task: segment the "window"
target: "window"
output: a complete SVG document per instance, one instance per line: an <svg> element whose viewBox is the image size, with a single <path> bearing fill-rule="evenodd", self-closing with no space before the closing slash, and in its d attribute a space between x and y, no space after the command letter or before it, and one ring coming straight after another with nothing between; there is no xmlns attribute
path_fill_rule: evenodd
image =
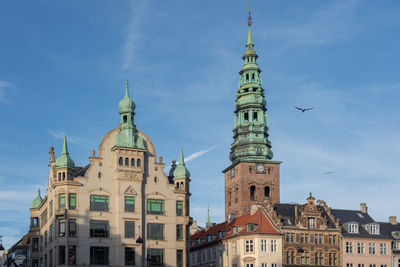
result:
<svg viewBox="0 0 400 267"><path fill-rule="evenodd" d="M108 211L109 202L109 198L108 196L100 195L91 195L90 198L90 210L93 211Z"/></svg>
<svg viewBox="0 0 400 267"><path fill-rule="evenodd" d="M49 267L52 267L53 265L53 252L52 248L49 252Z"/></svg>
<svg viewBox="0 0 400 267"><path fill-rule="evenodd" d="M277 240L271 240L271 252L277 252Z"/></svg>
<svg viewBox="0 0 400 267"><path fill-rule="evenodd" d="M251 121L256 122L258 120L258 116L257 112L253 112L253 120Z"/></svg>
<svg viewBox="0 0 400 267"><path fill-rule="evenodd" d="M245 240L245 252L248 253L252 253L254 251L254 247L253 240Z"/></svg>
<svg viewBox="0 0 400 267"><path fill-rule="evenodd" d="M90 223L90 237L108 237L109 235L109 225L108 221L95 220L91 220Z"/></svg>
<svg viewBox="0 0 400 267"><path fill-rule="evenodd" d="M124 158L120 157L118 163L119 161L119 165L123 165L123 159Z"/></svg>
<svg viewBox="0 0 400 267"><path fill-rule="evenodd" d="M286 253L286 262L290 264L294 264L295 262L295 252L291 250L288 250Z"/></svg>
<svg viewBox="0 0 400 267"><path fill-rule="evenodd" d="M348 232L351 233L358 233L358 224L349 224L348 227Z"/></svg>
<svg viewBox="0 0 400 267"><path fill-rule="evenodd" d="M304 243L305 237L304 239L304 234L301 234L300 237L300 243Z"/></svg>
<svg viewBox="0 0 400 267"><path fill-rule="evenodd" d="M65 209L66 203L65 194L63 193L64 194L59 194L59 210Z"/></svg>
<svg viewBox="0 0 400 267"><path fill-rule="evenodd" d="M329 254L329 265L336 265L337 263L337 254L336 252L332 252L330 253Z"/></svg>
<svg viewBox="0 0 400 267"><path fill-rule="evenodd" d="M382 255L386 255L387 253L387 244L385 243L380 243L380 254Z"/></svg>
<svg viewBox="0 0 400 267"><path fill-rule="evenodd" d="M125 247L125 264L126 266L135 265L135 248L131 247Z"/></svg>
<svg viewBox="0 0 400 267"><path fill-rule="evenodd" d="M247 224L246 225L246 229L247 227L246 231L254 231L256 229L257 225L253 223L249 223Z"/></svg>
<svg viewBox="0 0 400 267"><path fill-rule="evenodd" d="M123 118L123 123L127 123L127 115L124 115Z"/></svg>
<svg viewBox="0 0 400 267"><path fill-rule="evenodd" d="M59 246L59 255L58 259L59 258L58 262L60 265L64 265L65 263L65 246Z"/></svg>
<svg viewBox="0 0 400 267"><path fill-rule="evenodd" d="M314 229L315 227L315 218L308 218L308 228L310 229Z"/></svg>
<svg viewBox="0 0 400 267"><path fill-rule="evenodd" d="M265 187L264 188L264 197L266 198L270 197L270 188L271 187L267 186Z"/></svg>
<svg viewBox="0 0 400 267"><path fill-rule="evenodd" d="M133 221L125 221L125 238L134 238L135 236L135 222Z"/></svg>
<svg viewBox="0 0 400 267"><path fill-rule="evenodd" d="M248 122L249 120L249 115L246 111L244 114L244 122Z"/></svg>
<svg viewBox="0 0 400 267"><path fill-rule="evenodd" d="M66 232L66 224L65 219L59 219L59 235L60 237L64 237Z"/></svg>
<svg viewBox="0 0 400 267"><path fill-rule="evenodd" d="M328 238L328 243L331 244L332 244L332 235L329 235Z"/></svg>
<svg viewBox="0 0 400 267"><path fill-rule="evenodd" d="M367 227L369 231L370 234L379 234L379 225L368 225Z"/></svg>
<svg viewBox="0 0 400 267"><path fill-rule="evenodd" d="M352 263L348 263L347 262L346 267L353 267L353 264Z"/></svg>
<svg viewBox="0 0 400 267"><path fill-rule="evenodd" d="M183 240L183 225L179 224L176 226L176 232L177 240Z"/></svg>
<svg viewBox="0 0 400 267"><path fill-rule="evenodd" d="M137 167L141 167L141 160L139 159L137 159Z"/></svg>
<svg viewBox="0 0 400 267"><path fill-rule="evenodd" d="M250 201L254 201L255 199L255 193L256 187L255 186L251 186L250 189Z"/></svg>
<svg viewBox="0 0 400 267"><path fill-rule="evenodd" d="M164 266L164 249L150 249L150 247L147 251L147 255L148 263L149 266Z"/></svg>
<svg viewBox="0 0 400 267"><path fill-rule="evenodd" d="M53 239L54 235L54 226L52 223L49 227L49 243L51 243Z"/></svg>
<svg viewBox="0 0 400 267"><path fill-rule="evenodd" d="M72 265L76 265L76 246L68 246L68 264Z"/></svg>
<svg viewBox="0 0 400 267"><path fill-rule="evenodd" d="M322 244L323 242L323 235L321 235L323 234L319 235L319 244Z"/></svg>
<svg viewBox="0 0 400 267"><path fill-rule="evenodd" d="M164 200L158 199L148 199L147 202L147 214L152 214L163 215L164 213Z"/></svg>
<svg viewBox="0 0 400 267"><path fill-rule="evenodd" d="M129 166L129 158L125 158L125 166Z"/></svg>
<svg viewBox="0 0 400 267"><path fill-rule="evenodd" d="M71 210L75 210L76 208L76 194L74 193L70 193L68 197L69 199L69 209Z"/></svg>
<svg viewBox="0 0 400 267"><path fill-rule="evenodd" d="M323 263L323 252L317 252L319 251L315 252L315 264L319 264L322 265Z"/></svg>
<svg viewBox="0 0 400 267"><path fill-rule="evenodd" d="M90 264L93 265L108 265L109 249L108 247L90 247Z"/></svg>
<svg viewBox="0 0 400 267"><path fill-rule="evenodd" d="M69 236L71 237L75 237L76 235L76 219L69 219Z"/></svg>
<svg viewBox="0 0 400 267"><path fill-rule="evenodd" d="M237 254L237 244L235 240L232 244L232 252L233 256L236 256Z"/></svg>
<svg viewBox="0 0 400 267"><path fill-rule="evenodd" d="M147 226L147 238L151 240L164 240L164 224L152 223L148 223Z"/></svg>
<svg viewBox="0 0 400 267"><path fill-rule="evenodd" d="M263 252L267 252L267 240L265 239L261 239L261 251Z"/></svg>
<svg viewBox="0 0 400 267"><path fill-rule="evenodd" d="M363 254L365 253L365 249L364 244L365 243L359 242L357 246L358 247L357 252L358 250L358 254Z"/></svg>
<svg viewBox="0 0 400 267"><path fill-rule="evenodd" d="M254 267L254 264L252 263L246 263L246 267Z"/></svg>
<svg viewBox="0 0 400 267"><path fill-rule="evenodd" d="M131 160L131 166L134 167L135 165L135 160L133 157Z"/></svg>
<svg viewBox="0 0 400 267"><path fill-rule="evenodd" d="M376 254L375 245L375 243L369 243L369 254L373 255Z"/></svg>
<svg viewBox="0 0 400 267"><path fill-rule="evenodd" d="M32 252L38 252L39 248L39 239L37 238L32 238Z"/></svg>
<svg viewBox="0 0 400 267"><path fill-rule="evenodd" d="M346 253L353 253L352 242L346 242Z"/></svg>
<svg viewBox="0 0 400 267"><path fill-rule="evenodd" d="M271 263L271 267L278 267L278 264L276 263Z"/></svg>
<svg viewBox="0 0 400 267"><path fill-rule="evenodd" d="M176 201L176 215L179 216L183 216L183 201Z"/></svg>
<svg viewBox="0 0 400 267"><path fill-rule="evenodd" d="M52 217L53 213L53 200L51 200L49 204L49 216Z"/></svg>
<svg viewBox="0 0 400 267"><path fill-rule="evenodd" d="M135 210L135 197L133 196L125 196L125 212L134 212Z"/></svg>
<svg viewBox="0 0 400 267"><path fill-rule="evenodd" d="M179 267L183 267L183 250L177 250L177 265L175 266Z"/></svg>
<svg viewBox="0 0 400 267"><path fill-rule="evenodd" d="M305 234L305 242L306 244L309 243L309 235L307 234Z"/></svg>
<svg viewBox="0 0 400 267"><path fill-rule="evenodd" d="M337 236L335 235L333 235L333 244L337 244Z"/></svg>

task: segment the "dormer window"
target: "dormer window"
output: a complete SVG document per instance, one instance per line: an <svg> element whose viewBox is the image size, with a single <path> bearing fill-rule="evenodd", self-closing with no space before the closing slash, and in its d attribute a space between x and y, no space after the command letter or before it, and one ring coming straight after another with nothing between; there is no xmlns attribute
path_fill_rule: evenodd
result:
<svg viewBox="0 0 400 267"><path fill-rule="evenodd" d="M223 237L223 231L219 231L221 232L218 232L218 236L221 240Z"/></svg>
<svg viewBox="0 0 400 267"><path fill-rule="evenodd" d="M356 233L356 235L359 231L358 226L358 224L351 223L353 224L349 224L348 227L348 232L351 233Z"/></svg>
<svg viewBox="0 0 400 267"><path fill-rule="evenodd" d="M308 218L308 228L310 229L314 229L315 227L315 218Z"/></svg>
<svg viewBox="0 0 400 267"><path fill-rule="evenodd" d="M238 227L236 226L234 227L233 228L233 233L235 236L238 232Z"/></svg>
<svg viewBox="0 0 400 267"><path fill-rule="evenodd" d="M246 225L247 231L255 231L256 227L257 229L257 224L251 223L249 223Z"/></svg>
<svg viewBox="0 0 400 267"><path fill-rule="evenodd" d="M208 235L207 241L210 242L213 240L213 235Z"/></svg>
<svg viewBox="0 0 400 267"><path fill-rule="evenodd" d="M367 229L369 233L375 235L379 234L379 225L375 224L370 224L372 225L367 225Z"/></svg>

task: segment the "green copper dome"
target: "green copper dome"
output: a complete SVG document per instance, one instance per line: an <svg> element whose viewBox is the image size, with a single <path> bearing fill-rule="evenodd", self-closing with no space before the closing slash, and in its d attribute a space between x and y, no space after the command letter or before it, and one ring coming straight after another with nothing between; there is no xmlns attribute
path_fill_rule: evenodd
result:
<svg viewBox="0 0 400 267"><path fill-rule="evenodd" d="M70 156L69 156L67 144L67 140L65 136L64 135L64 139L63 148L61 154L56 160L56 168L74 168L75 166L74 162Z"/></svg>
<svg viewBox="0 0 400 267"><path fill-rule="evenodd" d="M129 94L128 85L128 81L126 81L126 90L124 98L119 102L119 108L121 113L124 112L133 112L135 109L135 104L131 98L130 98Z"/></svg>
<svg viewBox="0 0 400 267"><path fill-rule="evenodd" d="M38 189L38 193L37 197L33 200L30 208L33 209L38 208L42 202L43 200L40 194L40 189Z"/></svg>
<svg viewBox="0 0 400 267"><path fill-rule="evenodd" d="M181 149L180 155L180 159L178 164L174 171L173 176L174 174L174 178L188 178L190 177L190 173L186 167L185 166L184 158L183 153L183 149Z"/></svg>

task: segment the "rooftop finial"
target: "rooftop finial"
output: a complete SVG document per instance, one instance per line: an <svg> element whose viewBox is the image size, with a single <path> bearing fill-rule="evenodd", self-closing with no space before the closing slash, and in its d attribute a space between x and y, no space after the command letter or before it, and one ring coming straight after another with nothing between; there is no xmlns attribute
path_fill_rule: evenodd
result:
<svg viewBox="0 0 400 267"><path fill-rule="evenodd" d="M126 96L129 96L129 87L128 80L126 80Z"/></svg>
<svg viewBox="0 0 400 267"><path fill-rule="evenodd" d="M210 223L210 215L209 208L209 204L208 202L208 206L207 217L207 223Z"/></svg>
<svg viewBox="0 0 400 267"><path fill-rule="evenodd" d="M248 24L249 28L248 33L248 38L247 43L246 45L247 49L253 49L254 45L252 41L251 32L252 19L251 14L250 0L249 1L248 8L247 8L249 13L248 18Z"/></svg>
<svg viewBox="0 0 400 267"><path fill-rule="evenodd" d="M252 19L251 15L251 11L250 2L249 0L248 10L249 14L248 19L248 26L250 27L252 24L251 19Z"/></svg>

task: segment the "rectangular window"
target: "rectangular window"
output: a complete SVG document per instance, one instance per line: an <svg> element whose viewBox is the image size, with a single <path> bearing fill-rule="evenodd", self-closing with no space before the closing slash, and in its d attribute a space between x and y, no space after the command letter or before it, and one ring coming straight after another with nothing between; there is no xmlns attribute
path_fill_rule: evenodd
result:
<svg viewBox="0 0 400 267"><path fill-rule="evenodd" d="M285 233L285 239L286 243L289 243L290 241L290 233Z"/></svg>
<svg viewBox="0 0 400 267"><path fill-rule="evenodd" d="M147 202L147 214L152 214L163 215L164 213L164 200L156 199L148 199Z"/></svg>
<svg viewBox="0 0 400 267"><path fill-rule="evenodd" d="M375 245L375 243L369 243L369 254L373 255L376 254Z"/></svg>
<svg viewBox="0 0 400 267"><path fill-rule="evenodd" d="M382 255L386 255L387 253L387 247L386 243L380 243L380 254Z"/></svg>
<svg viewBox="0 0 400 267"><path fill-rule="evenodd" d="M300 243L304 243L304 238L305 240L304 235L305 234L301 234L300 237Z"/></svg>
<svg viewBox="0 0 400 267"><path fill-rule="evenodd" d="M246 263L246 267L254 267L254 264L252 263Z"/></svg>
<svg viewBox="0 0 400 267"><path fill-rule="evenodd" d="M135 265L135 248L129 247L125 247L125 265L127 266L131 266Z"/></svg>
<svg viewBox="0 0 400 267"><path fill-rule="evenodd" d="M328 238L328 243L331 244L332 244L332 235L329 235Z"/></svg>
<svg viewBox="0 0 400 267"><path fill-rule="evenodd" d="M176 201L176 215L179 216L183 216L183 201Z"/></svg>
<svg viewBox="0 0 400 267"><path fill-rule="evenodd" d="M90 210L93 211L108 211L109 209L109 198L108 196L100 195L91 195L90 198Z"/></svg>
<svg viewBox="0 0 400 267"><path fill-rule="evenodd" d="M65 219L59 219L59 235L60 237L64 237L66 232L66 224Z"/></svg>
<svg viewBox="0 0 400 267"><path fill-rule="evenodd" d="M68 264L72 265L76 265L76 246L68 246Z"/></svg>
<svg viewBox="0 0 400 267"><path fill-rule="evenodd" d="M271 252L277 252L277 240L271 240Z"/></svg>
<svg viewBox="0 0 400 267"><path fill-rule="evenodd" d="M176 227L176 232L177 240L183 240L183 225L178 224Z"/></svg>
<svg viewBox="0 0 400 267"><path fill-rule="evenodd" d="M233 256L236 256L237 254L237 244L235 240L232 244L232 252Z"/></svg>
<svg viewBox="0 0 400 267"><path fill-rule="evenodd" d="M52 217L53 213L53 200L51 200L49 204L49 216Z"/></svg>
<svg viewBox="0 0 400 267"><path fill-rule="evenodd" d="M308 228L310 229L314 229L315 227L315 218L308 218Z"/></svg>
<svg viewBox="0 0 400 267"><path fill-rule="evenodd" d="M323 242L323 235L321 235L323 234L319 235L319 244L322 244Z"/></svg>
<svg viewBox="0 0 400 267"><path fill-rule="evenodd" d="M175 266L179 267L183 267L183 250L177 250L177 265Z"/></svg>
<svg viewBox="0 0 400 267"><path fill-rule="evenodd" d="M48 215L47 212L47 207L41 214L40 218L42 226L44 226L46 224Z"/></svg>
<svg viewBox="0 0 400 267"><path fill-rule="evenodd" d="M63 193L64 194L59 194L59 210L61 210L65 209L66 205L66 203L65 194Z"/></svg>
<svg viewBox="0 0 400 267"><path fill-rule="evenodd" d="M90 264L93 265L108 265L109 252L109 248L107 247L90 247Z"/></svg>
<svg viewBox="0 0 400 267"><path fill-rule="evenodd" d="M164 266L164 249L150 249L150 247L147 251L147 255L148 265L151 266Z"/></svg>
<svg viewBox="0 0 400 267"><path fill-rule="evenodd" d="M125 221L125 238L134 238L135 236L135 222L133 221Z"/></svg>
<svg viewBox="0 0 400 267"><path fill-rule="evenodd" d="M59 258L58 262L60 265L64 265L65 263L65 246L59 246L59 256L58 254Z"/></svg>
<svg viewBox="0 0 400 267"><path fill-rule="evenodd" d="M71 193L68 195L69 201L69 209L71 210L75 210L76 208L76 195L75 193Z"/></svg>
<svg viewBox="0 0 400 267"><path fill-rule="evenodd" d="M49 252L49 267L52 267L53 265L53 252L52 248Z"/></svg>
<svg viewBox="0 0 400 267"><path fill-rule="evenodd" d="M261 251L263 252L267 252L267 240L265 239L261 239Z"/></svg>
<svg viewBox="0 0 400 267"><path fill-rule="evenodd" d="M365 243L359 242L357 248L358 246L357 252L358 250L358 254L364 254L365 253L364 244Z"/></svg>
<svg viewBox="0 0 400 267"><path fill-rule="evenodd" d="M151 240L164 240L164 224L150 223L148 223L147 226L147 238Z"/></svg>
<svg viewBox="0 0 400 267"><path fill-rule="evenodd" d="M306 244L309 243L309 235L307 234L305 234L305 242Z"/></svg>
<svg viewBox="0 0 400 267"><path fill-rule="evenodd" d="M49 243L51 243L53 239L54 235L54 226L52 223L49 228Z"/></svg>
<svg viewBox="0 0 400 267"><path fill-rule="evenodd" d="M135 197L133 196L125 196L125 212L134 212L135 210Z"/></svg>
<svg viewBox="0 0 400 267"><path fill-rule="evenodd" d="M348 263L347 262L346 267L353 267L353 264L352 263Z"/></svg>
<svg viewBox="0 0 400 267"><path fill-rule="evenodd" d="M108 221L92 220L90 222L90 237L108 237L109 235L109 225Z"/></svg>
<svg viewBox="0 0 400 267"><path fill-rule="evenodd" d="M76 235L76 219L69 219L69 236L71 237L75 237Z"/></svg>
<svg viewBox="0 0 400 267"><path fill-rule="evenodd" d="M252 253L254 250L254 245L253 240L245 240L245 252L248 253Z"/></svg>
<svg viewBox="0 0 400 267"><path fill-rule="evenodd" d="M333 235L333 244L337 244L337 236L335 235Z"/></svg>
<svg viewBox="0 0 400 267"><path fill-rule="evenodd" d="M352 244L352 242L346 242L346 253L351 253L349 254L353 253Z"/></svg>
<svg viewBox="0 0 400 267"><path fill-rule="evenodd" d="M37 238L32 238L32 252L38 252L39 248L39 239Z"/></svg>

